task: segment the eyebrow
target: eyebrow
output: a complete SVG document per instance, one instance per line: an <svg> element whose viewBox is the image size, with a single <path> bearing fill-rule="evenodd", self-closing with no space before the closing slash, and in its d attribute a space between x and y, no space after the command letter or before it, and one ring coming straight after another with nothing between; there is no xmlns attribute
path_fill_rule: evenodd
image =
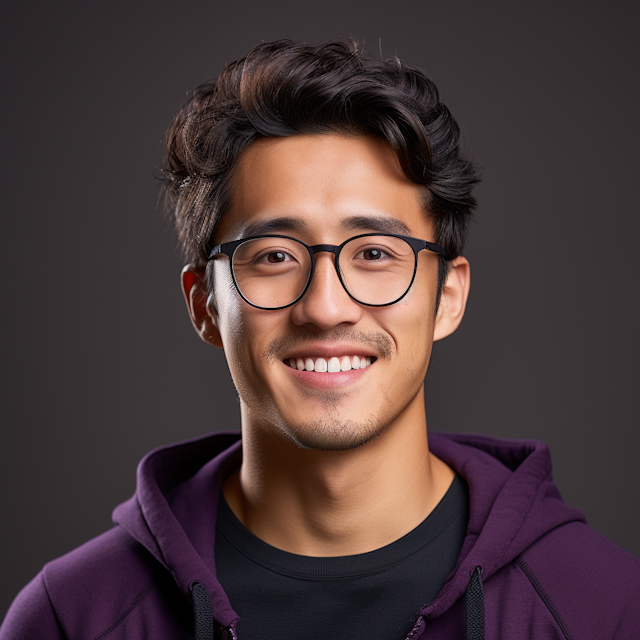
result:
<svg viewBox="0 0 640 640"><path fill-rule="evenodd" d="M341 222L341 227L346 230L352 230L375 231L383 233L391 233L403 235L411 235L411 230L401 221L390 216L366 216L362 215L348 217ZM302 219L293 217L284 216L276 218L256 221L247 225L242 234L243 237L252 237L277 232L304 232L309 230L309 225Z"/></svg>
<svg viewBox="0 0 640 640"><path fill-rule="evenodd" d="M279 217L266 220L256 221L247 225L243 232L243 237L252 237L267 234L272 232L289 231L302 232L307 231L309 227L305 221L299 218L287 217Z"/></svg>
<svg viewBox="0 0 640 640"><path fill-rule="evenodd" d="M367 230L378 231L382 233L393 233L403 235L411 235L411 231L404 223L397 219L389 216L352 216L342 221L341 226L347 230Z"/></svg>

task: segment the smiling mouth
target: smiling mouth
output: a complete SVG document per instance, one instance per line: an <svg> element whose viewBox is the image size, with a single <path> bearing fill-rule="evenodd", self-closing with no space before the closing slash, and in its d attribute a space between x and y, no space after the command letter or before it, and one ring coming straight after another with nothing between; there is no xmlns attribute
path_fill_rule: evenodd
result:
<svg viewBox="0 0 640 640"><path fill-rule="evenodd" d="M285 359L284 364L294 369L301 371L308 371L336 373L356 369L364 369L371 365L377 359L374 357L357 356L352 356L332 357L328 359L323 358L301 357Z"/></svg>

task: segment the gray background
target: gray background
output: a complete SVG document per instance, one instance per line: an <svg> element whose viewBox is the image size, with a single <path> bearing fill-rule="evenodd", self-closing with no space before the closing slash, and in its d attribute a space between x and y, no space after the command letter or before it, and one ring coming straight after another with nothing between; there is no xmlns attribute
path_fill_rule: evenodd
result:
<svg viewBox="0 0 640 640"><path fill-rule="evenodd" d="M211 2L87 3L24 3L3 13L2 237L2 441L0 466L2 499L0 616L18 590L47 562L109 527L111 509L133 492L137 460L152 447L215 429L239 427L237 403L222 354L200 342L190 327L177 282L181 264L170 222L157 210L157 174L164 130L188 91L260 41L286 37L310 41L351 35L365 41L372 56L396 54L430 73L465 131L472 153L487 173L468 251L474 273L467 316L457 334L437 345L428 379L429 428L544 440L551 445L558 484L567 502L583 510L592 526L640 556L637 390L638 386L638 157L637 2L395 2L242 3L234 6Z"/></svg>

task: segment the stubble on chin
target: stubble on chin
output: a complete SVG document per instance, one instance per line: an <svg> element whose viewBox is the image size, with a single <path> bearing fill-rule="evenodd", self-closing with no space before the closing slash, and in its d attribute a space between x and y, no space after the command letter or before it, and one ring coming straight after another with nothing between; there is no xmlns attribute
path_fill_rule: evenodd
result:
<svg viewBox="0 0 640 640"><path fill-rule="evenodd" d="M384 422L376 415L362 421L342 420L337 416L302 423L281 425L281 429L295 444L304 449L319 451L336 452L353 450L363 446L380 436L385 427Z"/></svg>

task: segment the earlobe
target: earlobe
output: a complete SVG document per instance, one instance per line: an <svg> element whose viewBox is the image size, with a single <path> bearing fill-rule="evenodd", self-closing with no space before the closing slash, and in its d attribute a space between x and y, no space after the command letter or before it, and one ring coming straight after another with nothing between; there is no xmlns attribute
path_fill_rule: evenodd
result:
<svg viewBox="0 0 640 640"><path fill-rule="evenodd" d="M464 315L470 287L470 265L466 258L460 256L452 261L450 270L442 291L439 308L437 312L434 333L434 341L442 339L452 334L460 324Z"/></svg>
<svg viewBox="0 0 640 640"><path fill-rule="evenodd" d="M184 297L193 326L202 340L222 349L223 345L217 323L217 316L215 311L209 303L209 294L206 282L205 268L189 264L184 267L181 274L181 284Z"/></svg>

